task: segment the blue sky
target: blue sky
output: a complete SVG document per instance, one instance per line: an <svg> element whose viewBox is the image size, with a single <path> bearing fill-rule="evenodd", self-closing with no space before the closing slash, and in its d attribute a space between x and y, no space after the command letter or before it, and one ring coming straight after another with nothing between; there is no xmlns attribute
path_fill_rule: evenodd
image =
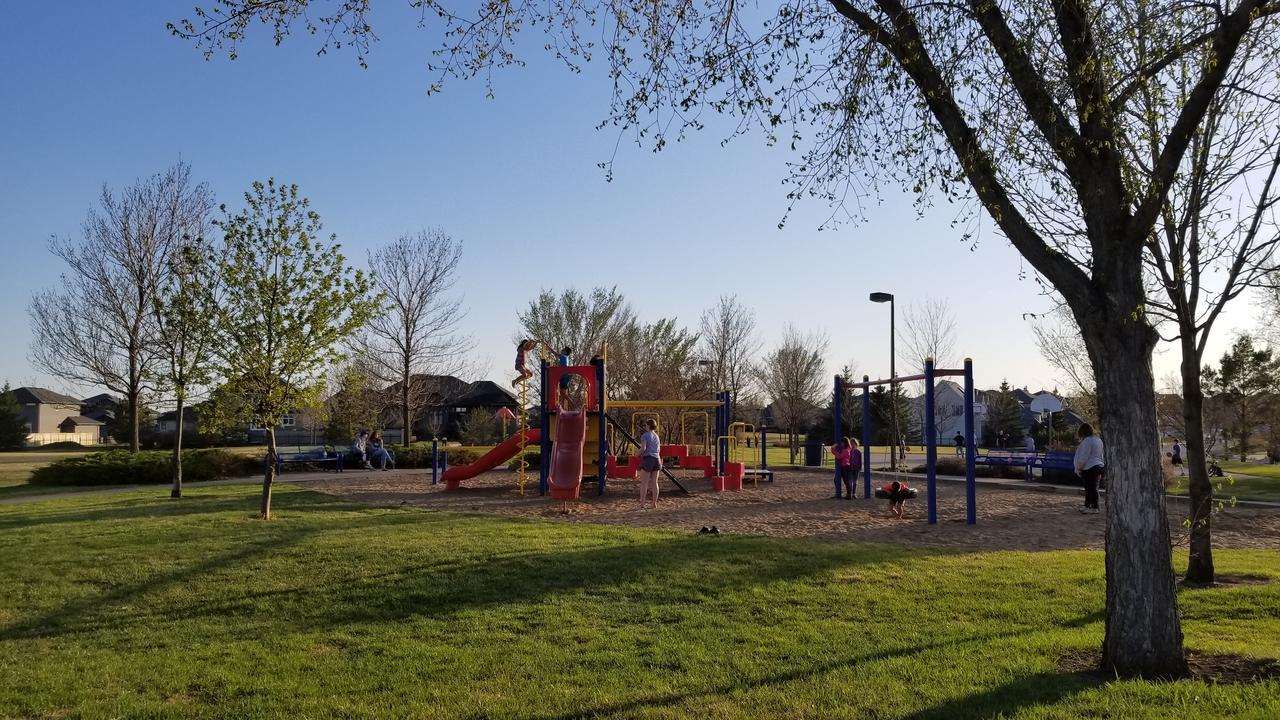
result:
<svg viewBox="0 0 1280 720"><path fill-rule="evenodd" d="M618 285L643 317L674 316L691 325L723 293L736 293L755 309L767 345L787 322L830 334L829 370L855 358L863 372L887 374L887 308L866 301L869 290L894 292L903 304L929 296L947 299L958 318L958 350L974 357L979 383L1053 387L1056 377L1037 354L1024 312L1043 312L1048 306L1014 250L990 232L976 250L961 242L946 207L919 220L908 196L887 195L861 225L818 231L829 209L818 201L803 202L782 231L786 150L767 148L760 136L741 137L725 148L715 127L656 154L623 142L611 183L596 165L614 154L616 132L594 129L606 112L611 87L599 62L576 76L533 49L527 66L496 75L496 99L486 99L480 82L452 82L443 94L426 97L431 36L394 15L373 18L382 40L374 46L366 71L344 50L317 57L314 38L298 35L279 48L261 40L244 46L240 59L206 61L192 45L170 36L164 24L188 11L189 2L21 3L9 9L0 31L0 252L0 381L71 389L30 367L27 307L32 291L57 284L60 267L45 247L50 236L74 236L104 182L119 187L183 159L232 207L252 181L270 176L298 184L353 259L363 263L366 249L423 226L439 226L466 244L461 285L471 311L468 326L496 379L507 371L517 311L542 287ZM1222 329L1252 326L1252 307L1240 302ZM1173 352L1156 358L1157 377L1177 368ZM1209 356L1221 354L1227 334L1220 332Z"/></svg>

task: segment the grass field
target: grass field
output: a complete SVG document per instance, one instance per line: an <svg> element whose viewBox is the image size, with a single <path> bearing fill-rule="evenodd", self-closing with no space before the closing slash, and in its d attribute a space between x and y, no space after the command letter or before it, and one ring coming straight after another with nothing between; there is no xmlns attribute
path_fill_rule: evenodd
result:
<svg viewBox="0 0 1280 720"><path fill-rule="evenodd" d="M201 488L179 503L136 492L0 506L0 546L24 550L0 554L0 717L356 717L658 717L662 718L1273 717L1280 716L1280 680L1248 685L1112 682L1059 670L1060 657L1097 647L1102 633L1103 569L1099 552L968 553L764 538L698 536L593 525L513 520L353 505L284 485L277 489L277 520L254 521L255 487ZM1280 582L1181 593L1187 645L1201 652L1280 657ZM1276 552L1216 552L1219 572L1280 578Z"/></svg>
<svg viewBox="0 0 1280 720"><path fill-rule="evenodd" d="M1224 499L1255 500L1271 502L1280 502L1280 465L1265 465L1223 461L1221 466L1225 472L1241 476L1232 478L1213 478L1215 496ZM1187 477L1178 477L1178 484L1170 490L1175 494L1184 495L1188 494Z"/></svg>
<svg viewBox="0 0 1280 720"><path fill-rule="evenodd" d="M22 451L0 453L0 497L22 494L35 494L63 491L66 489L33 486L28 483L32 470L58 460L82 455L90 451Z"/></svg>

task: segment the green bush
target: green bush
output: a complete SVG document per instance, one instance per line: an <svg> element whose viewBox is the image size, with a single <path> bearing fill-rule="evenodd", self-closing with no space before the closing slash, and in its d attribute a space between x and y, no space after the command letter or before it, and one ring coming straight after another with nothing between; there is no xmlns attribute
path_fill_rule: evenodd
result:
<svg viewBox="0 0 1280 720"><path fill-rule="evenodd" d="M390 446L389 448L394 455L397 469L430 469L432 465L432 447L430 442L413 443L408 449L402 446ZM481 456L478 452L464 448L452 448L441 446L440 450L442 454L447 453L447 461L450 466L464 465L475 461Z"/></svg>
<svg viewBox="0 0 1280 720"><path fill-rule="evenodd" d="M85 448L81 443L72 441L61 441L30 448L30 450L41 451L50 451L77 450Z"/></svg>
<svg viewBox="0 0 1280 720"><path fill-rule="evenodd" d="M1024 479L1025 473L1023 466L997 466L977 465L975 469L975 477L991 478ZM941 475L963 477L967 473L964 461L958 457L939 458L936 463L937 474ZM913 473L923 474L927 472L927 466L922 464L910 468Z"/></svg>
<svg viewBox="0 0 1280 720"><path fill-rule="evenodd" d="M526 466L528 470L537 473L540 467L540 450L529 450L524 453L524 458L527 464ZM520 458L518 456L509 461L507 465L510 470L517 470Z"/></svg>
<svg viewBox="0 0 1280 720"><path fill-rule="evenodd" d="M58 461L37 469L32 474L30 482L34 484L56 486L118 485L126 484L166 484L171 482L171 453L162 451L149 451L133 453L123 450L112 450ZM240 455L217 449L183 451L183 479L189 483L257 474L263 470L262 457Z"/></svg>

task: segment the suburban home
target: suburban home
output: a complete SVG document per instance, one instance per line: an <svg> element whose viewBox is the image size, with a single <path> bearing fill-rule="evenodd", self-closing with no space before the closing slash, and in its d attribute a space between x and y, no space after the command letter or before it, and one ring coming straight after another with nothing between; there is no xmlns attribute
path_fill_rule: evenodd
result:
<svg viewBox="0 0 1280 720"><path fill-rule="evenodd" d="M964 434L964 390L960 384L950 380L944 379L936 382L934 394L934 418L937 430L937 443L944 445L952 445L955 434ZM987 418L985 397L986 393L975 390L974 409L974 430L975 438L982 439L984 432ZM925 415L925 399L923 394L912 399L917 417L917 426L923 434ZM917 438L921 443L923 438Z"/></svg>
<svg viewBox="0 0 1280 720"><path fill-rule="evenodd" d="M28 430L27 445L37 446L60 442L74 442L86 445L95 445L100 442L102 422L82 415L81 400L43 388L22 387L12 390L21 409L21 414Z"/></svg>
<svg viewBox="0 0 1280 720"><path fill-rule="evenodd" d="M173 436L177 430L177 410L172 410L161 414L156 418L155 430L158 435L165 436ZM183 409L183 429L184 437L195 436L198 432L199 413L197 408L189 406Z"/></svg>
<svg viewBox="0 0 1280 720"><path fill-rule="evenodd" d="M461 429L461 421L471 411L479 408L492 413L505 406L518 414L519 400L504 387L492 381L482 380L469 383L453 376L445 375L413 375L411 386L417 388L421 401L414 422L413 433L419 440L434 437L456 437ZM402 425L400 406L401 384L395 383L384 389L388 404L381 416L384 435L390 436L391 431L399 431Z"/></svg>
<svg viewBox="0 0 1280 720"><path fill-rule="evenodd" d="M81 415L88 418L102 422L100 429L100 443L105 444L112 442L112 431L115 426L121 401L108 393L100 393L100 394L81 400Z"/></svg>

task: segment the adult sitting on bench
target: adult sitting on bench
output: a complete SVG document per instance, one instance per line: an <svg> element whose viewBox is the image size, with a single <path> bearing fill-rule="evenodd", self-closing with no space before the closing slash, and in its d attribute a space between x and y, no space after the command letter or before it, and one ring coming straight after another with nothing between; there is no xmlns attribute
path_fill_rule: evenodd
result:
<svg viewBox="0 0 1280 720"><path fill-rule="evenodd" d="M895 480L890 483L886 483L875 492L876 498L889 499L891 512L900 520L903 516L903 506L906 500L916 498L917 490L908 486L905 482Z"/></svg>

